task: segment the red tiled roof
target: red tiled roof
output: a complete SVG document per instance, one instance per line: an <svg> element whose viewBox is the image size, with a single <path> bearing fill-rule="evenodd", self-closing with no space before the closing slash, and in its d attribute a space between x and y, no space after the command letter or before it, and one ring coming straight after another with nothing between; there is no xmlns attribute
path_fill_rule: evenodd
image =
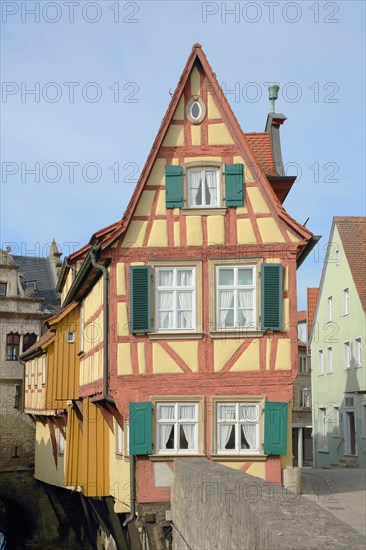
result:
<svg viewBox="0 0 366 550"><path fill-rule="evenodd" d="M302 310L297 312L297 321L298 323L305 322L307 317L306 316L306 310Z"/></svg>
<svg viewBox="0 0 366 550"><path fill-rule="evenodd" d="M271 142L270 135L268 132L257 133L253 132L251 133L244 133L246 139L253 153L261 167L263 171L266 175L277 175L275 168L275 164L273 159Z"/></svg>
<svg viewBox="0 0 366 550"><path fill-rule="evenodd" d="M307 310L308 332L308 341L310 340L310 336L312 329L317 301L319 290L319 288L308 288L307 291Z"/></svg>
<svg viewBox="0 0 366 550"><path fill-rule="evenodd" d="M354 217L349 216L345 217L338 216L333 219L338 229L345 253L352 275L356 288L358 292L363 309L366 313L366 217Z"/></svg>

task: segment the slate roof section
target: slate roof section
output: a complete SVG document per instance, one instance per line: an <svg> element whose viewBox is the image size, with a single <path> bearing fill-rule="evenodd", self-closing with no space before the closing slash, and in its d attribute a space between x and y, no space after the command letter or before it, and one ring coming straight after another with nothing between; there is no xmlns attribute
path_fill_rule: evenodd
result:
<svg viewBox="0 0 366 550"><path fill-rule="evenodd" d="M274 176L278 175L275 169L275 165L273 157L272 150L270 134L267 132L256 133L255 131L250 133L244 133L246 139L253 153L265 174Z"/></svg>
<svg viewBox="0 0 366 550"><path fill-rule="evenodd" d="M56 313L60 308L60 297L56 290L56 283L52 267L49 258L45 257L25 256L19 256L13 255L14 263L20 267L20 271L25 273L24 277L21 278L22 285L25 290L27 287L27 282L36 281L37 289L33 297L37 299L43 299L42 306L42 310L46 313Z"/></svg>
<svg viewBox="0 0 366 550"><path fill-rule="evenodd" d="M354 217L349 216L345 217L338 216L333 218L341 238L344 250L363 309L366 313L366 217Z"/></svg>
<svg viewBox="0 0 366 550"><path fill-rule="evenodd" d="M312 330L317 302L319 292L319 288L317 287L315 288L308 288L307 291L307 309L308 331L308 342L310 341L310 337Z"/></svg>

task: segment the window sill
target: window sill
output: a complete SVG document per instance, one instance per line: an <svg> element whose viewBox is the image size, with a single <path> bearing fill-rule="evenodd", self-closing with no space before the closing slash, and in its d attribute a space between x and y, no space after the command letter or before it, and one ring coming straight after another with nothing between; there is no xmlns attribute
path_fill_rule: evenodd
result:
<svg viewBox="0 0 366 550"><path fill-rule="evenodd" d="M256 462L263 462L267 460L267 455L261 454L241 454L211 454L210 456L211 460L216 461L221 461L230 462L234 461L237 462L243 460L250 460Z"/></svg>
<svg viewBox="0 0 366 550"><path fill-rule="evenodd" d="M200 458L205 457L207 456L203 453L185 454L187 453L176 453L174 454L161 454L150 455L149 457L150 461L154 462L169 461L173 460L177 458Z"/></svg>
<svg viewBox="0 0 366 550"><path fill-rule="evenodd" d="M263 337L264 331L251 330L247 329L248 330L242 329L243 330L239 329L235 330L228 330L210 331L209 336L213 338L219 338L223 339L228 338L243 338L247 337L249 338L258 337Z"/></svg>
<svg viewBox="0 0 366 550"><path fill-rule="evenodd" d="M325 373L328 375L330 374L333 374L333 371Z"/></svg>
<svg viewBox="0 0 366 550"><path fill-rule="evenodd" d="M227 208L223 207L206 207L208 208L202 207L182 207L181 210L183 215L220 215L224 216L226 212Z"/></svg>
<svg viewBox="0 0 366 550"><path fill-rule="evenodd" d="M325 449L318 449L318 452L322 453L326 453L329 454L329 451Z"/></svg>
<svg viewBox="0 0 366 550"><path fill-rule="evenodd" d="M203 333L199 332L155 332L151 333L148 333L149 338L152 340L158 340L163 339L161 340L174 339L200 339L203 337Z"/></svg>

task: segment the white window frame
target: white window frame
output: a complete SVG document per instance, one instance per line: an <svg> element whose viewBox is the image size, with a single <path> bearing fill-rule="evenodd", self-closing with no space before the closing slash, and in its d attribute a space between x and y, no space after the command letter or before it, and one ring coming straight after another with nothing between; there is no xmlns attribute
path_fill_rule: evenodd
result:
<svg viewBox="0 0 366 550"><path fill-rule="evenodd" d="M38 369L38 359L35 359L34 377L34 387L37 388L38 386L38 378L39 374Z"/></svg>
<svg viewBox="0 0 366 550"><path fill-rule="evenodd" d="M46 382L46 355L43 355L42 358L42 365L41 378L41 382L42 386L44 386Z"/></svg>
<svg viewBox="0 0 366 550"><path fill-rule="evenodd" d="M196 309L196 294L197 290L196 271L196 266L181 266L163 266L155 268L155 331L158 332L167 333L196 332L197 328ZM178 308L178 302L177 293L180 291L192 292L192 328L177 328ZM158 327L159 319L159 292L173 292L173 307L174 327L172 328ZM192 280L193 284L192 287L177 286L177 275L178 271L192 271ZM170 287L159 287L158 283L159 279L159 271L173 271L173 285Z"/></svg>
<svg viewBox="0 0 366 550"><path fill-rule="evenodd" d="M344 358L344 370L349 370L351 366L351 346L350 341L345 341L343 346L344 352L343 350Z"/></svg>
<svg viewBox="0 0 366 550"><path fill-rule="evenodd" d="M328 305L328 322L332 322L333 320L333 297L329 295L327 303Z"/></svg>
<svg viewBox="0 0 366 550"><path fill-rule="evenodd" d="M216 265L216 322L215 320L216 330L223 331L234 331L238 329L253 330L257 329L257 281L256 265L250 264L245 264L235 265L225 264L225 265ZM229 290L234 292L234 326L222 327L219 324L219 315L220 305L219 294L223 290ZM239 325L238 320L238 290L253 290L253 322L243 326ZM252 272L253 285L238 285L238 273L239 269L250 269ZM219 285L219 275L221 270L234 270L234 285Z"/></svg>
<svg viewBox="0 0 366 550"><path fill-rule="evenodd" d="M328 430L326 405L320 405L318 409L318 449L321 451L328 451Z"/></svg>
<svg viewBox="0 0 366 550"><path fill-rule="evenodd" d="M33 366L32 361L29 361L28 364L28 387L31 387L32 375L32 370Z"/></svg>
<svg viewBox="0 0 366 550"><path fill-rule="evenodd" d="M342 294L342 316L346 316L349 315L349 287L347 287L343 289Z"/></svg>
<svg viewBox="0 0 366 550"><path fill-rule="evenodd" d="M324 354L322 349L321 349L319 350L318 351L318 376L320 376L324 374Z"/></svg>
<svg viewBox="0 0 366 550"><path fill-rule="evenodd" d="M186 176L187 198L187 204L188 208L220 208L221 190L221 170L219 166L207 164L202 166L191 166L186 168ZM192 173L195 172L201 171L201 176L207 170L216 170L216 194L217 198L216 203L212 204L206 204L206 189L205 185L202 185L202 205L190 204L190 178Z"/></svg>
<svg viewBox="0 0 366 550"><path fill-rule="evenodd" d="M73 331L67 331L66 334L66 342L69 343L74 343L75 341L75 332Z"/></svg>
<svg viewBox="0 0 366 550"><path fill-rule="evenodd" d="M115 421L115 454L119 457L123 455L123 432L122 427L117 423L119 422Z"/></svg>
<svg viewBox="0 0 366 550"><path fill-rule="evenodd" d="M339 437L340 435L340 421L341 423L340 409L338 405L334 403L333 408L333 437Z"/></svg>
<svg viewBox="0 0 366 550"><path fill-rule="evenodd" d="M331 345L329 348L328 346L326 351L327 355L327 374L332 374L333 372L333 351Z"/></svg>
<svg viewBox="0 0 366 550"><path fill-rule="evenodd" d="M199 403L194 401L157 401L155 404L155 409L156 413L155 417L156 429L156 453L166 455L176 455L199 454ZM179 440L180 426L184 424L194 425L196 429L194 437L195 445L194 449L179 449ZM168 424L174 426L174 446L172 450L161 447L159 426ZM179 412L181 406L194 406L195 410L195 417L193 420L180 418ZM174 419L159 419L159 409L163 406L174 406Z"/></svg>
<svg viewBox="0 0 366 550"><path fill-rule="evenodd" d="M261 444L260 437L260 426L261 412L260 403L248 401L238 401L240 402L232 401L218 401L216 403L216 440L217 454L228 455L255 455L260 453ZM256 424L256 437L257 447L254 449L240 449L241 431L241 426L245 424ZM235 433L235 449L220 448L220 425L234 425ZM257 418L253 420L240 421L240 405L248 405L257 407ZM235 405L235 420L220 420L219 415L219 409L221 405L226 406Z"/></svg>
<svg viewBox="0 0 366 550"><path fill-rule="evenodd" d="M299 357L299 373L302 374L306 374L307 372L307 356L302 354L300 354ZM306 366L303 366L304 365Z"/></svg>
<svg viewBox="0 0 366 550"><path fill-rule="evenodd" d="M55 428L55 433L57 445L58 455L60 456L64 456L65 452L65 439L59 428Z"/></svg>
<svg viewBox="0 0 366 550"><path fill-rule="evenodd" d="M304 387L303 386L300 390L300 408L308 408L309 389L310 388Z"/></svg>
<svg viewBox="0 0 366 550"><path fill-rule="evenodd" d="M362 338L357 336L354 340L354 350L355 364L355 368L361 368L362 366Z"/></svg>

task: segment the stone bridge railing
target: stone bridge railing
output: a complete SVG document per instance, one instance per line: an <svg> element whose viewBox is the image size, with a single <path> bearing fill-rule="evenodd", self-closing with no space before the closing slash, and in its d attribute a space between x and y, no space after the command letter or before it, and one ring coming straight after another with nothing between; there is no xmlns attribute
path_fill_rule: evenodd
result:
<svg viewBox="0 0 366 550"><path fill-rule="evenodd" d="M203 459L175 459L172 499L173 550L266 550L349 549L356 550L365 548L364 538L353 529L316 504L281 487L244 473Z"/></svg>

